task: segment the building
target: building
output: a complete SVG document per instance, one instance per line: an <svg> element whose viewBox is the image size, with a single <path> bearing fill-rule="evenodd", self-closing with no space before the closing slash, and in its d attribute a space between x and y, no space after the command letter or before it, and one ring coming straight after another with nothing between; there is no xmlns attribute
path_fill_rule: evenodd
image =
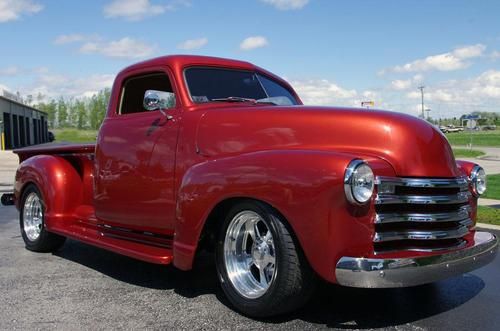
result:
<svg viewBox="0 0 500 331"><path fill-rule="evenodd" d="M48 142L48 137L47 114L34 108L24 104L16 100L16 96L4 92L4 96L0 95L0 146L2 150L6 150Z"/></svg>

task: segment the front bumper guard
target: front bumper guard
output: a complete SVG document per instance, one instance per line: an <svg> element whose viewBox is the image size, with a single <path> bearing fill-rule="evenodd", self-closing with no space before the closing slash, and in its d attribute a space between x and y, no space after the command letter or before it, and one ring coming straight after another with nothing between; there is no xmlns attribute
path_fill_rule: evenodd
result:
<svg viewBox="0 0 500 331"><path fill-rule="evenodd" d="M494 259L498 252L499 240L495 235L485 232L476 232L474 239L475 244L471 247L437 255L408 258L378 259L368 258L342 257L337 264L335 272L338 284L351 287L370 288L393 288L414 286L433 282L465 273L486 265Z"/></svg>

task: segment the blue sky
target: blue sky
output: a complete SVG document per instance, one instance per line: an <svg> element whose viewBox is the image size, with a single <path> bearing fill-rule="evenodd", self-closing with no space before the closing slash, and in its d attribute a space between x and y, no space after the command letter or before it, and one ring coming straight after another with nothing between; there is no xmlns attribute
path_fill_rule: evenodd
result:
<svg viewBox="0 0 500 331"><path fill-rule="evenodd" d="M286 78L296 88L306 104L359 106L361 101L375 100L376 107L416 114L420 106L419 85L425 85L426 104L434 118L456 116L472 111L500 111L500 1L340 1L318 0L112 0L90 1L26 0L0 0L0 39L2 43L0 59L0 88L25 95L42 93L48 97L89 95L110 84L118 71L129 64L158 55L183 53L218 56L247 60Z"/></svg>

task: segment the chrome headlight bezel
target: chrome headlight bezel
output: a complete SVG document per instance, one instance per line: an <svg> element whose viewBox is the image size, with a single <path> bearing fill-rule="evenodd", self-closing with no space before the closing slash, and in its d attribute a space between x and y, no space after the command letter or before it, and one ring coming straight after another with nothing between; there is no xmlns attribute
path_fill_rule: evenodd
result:
<svg viewBox="0 0 500 331"><path fill-rule="evenodd" d="M347 200L351 203L358 205L362 205L368 203L371 199L373 195L375 184L375 177L371 168L364 160L355 159L349 163L345 171L344 178L344 189ZM359 179L356 177L360 174L360 170L364 170L366 172L363 176L368 176L369 180L367 182L370 184L368 186L364 185L360 185Z"/></svg>
<svg viewBox="0 0 500 331"><path fill-rule="evenodd" d="M477 165L475 165L472 169L470 176L470 180L472 189L474 195L478 197L486 192L487 188L486 178L486 174L484 170L481 166Z"/></svg>

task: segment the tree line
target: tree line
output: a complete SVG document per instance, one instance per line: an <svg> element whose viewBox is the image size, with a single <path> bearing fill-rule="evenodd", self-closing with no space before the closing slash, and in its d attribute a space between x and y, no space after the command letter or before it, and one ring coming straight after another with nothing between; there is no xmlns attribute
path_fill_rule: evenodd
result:
<svg viewBox="0 0 500 331"><path fill-rule="evenodd" d="M68 98L61 97L45 102L39 101L34 107L47 113L47 117L49 128L74 128L82 130L87 129L97 130L100 126L104 118L110 97L111 92L110 88L106 88L91 96L92 97ZM39 100L43 98L36 98Z"/></svg>
<svg viewBox="0 0 500 331"><path fill-rule="evenodd" d="M475 111L471 113L466 115L465 114L458 117L439 119L434 119L428 118L427 120L433 124L442 125L450 125L460 126L464 124L464 119L471 115L479 117L476 121L479 126L489 125L493 125L500 126L500 113L494 112L483 112Z"/></svg>

